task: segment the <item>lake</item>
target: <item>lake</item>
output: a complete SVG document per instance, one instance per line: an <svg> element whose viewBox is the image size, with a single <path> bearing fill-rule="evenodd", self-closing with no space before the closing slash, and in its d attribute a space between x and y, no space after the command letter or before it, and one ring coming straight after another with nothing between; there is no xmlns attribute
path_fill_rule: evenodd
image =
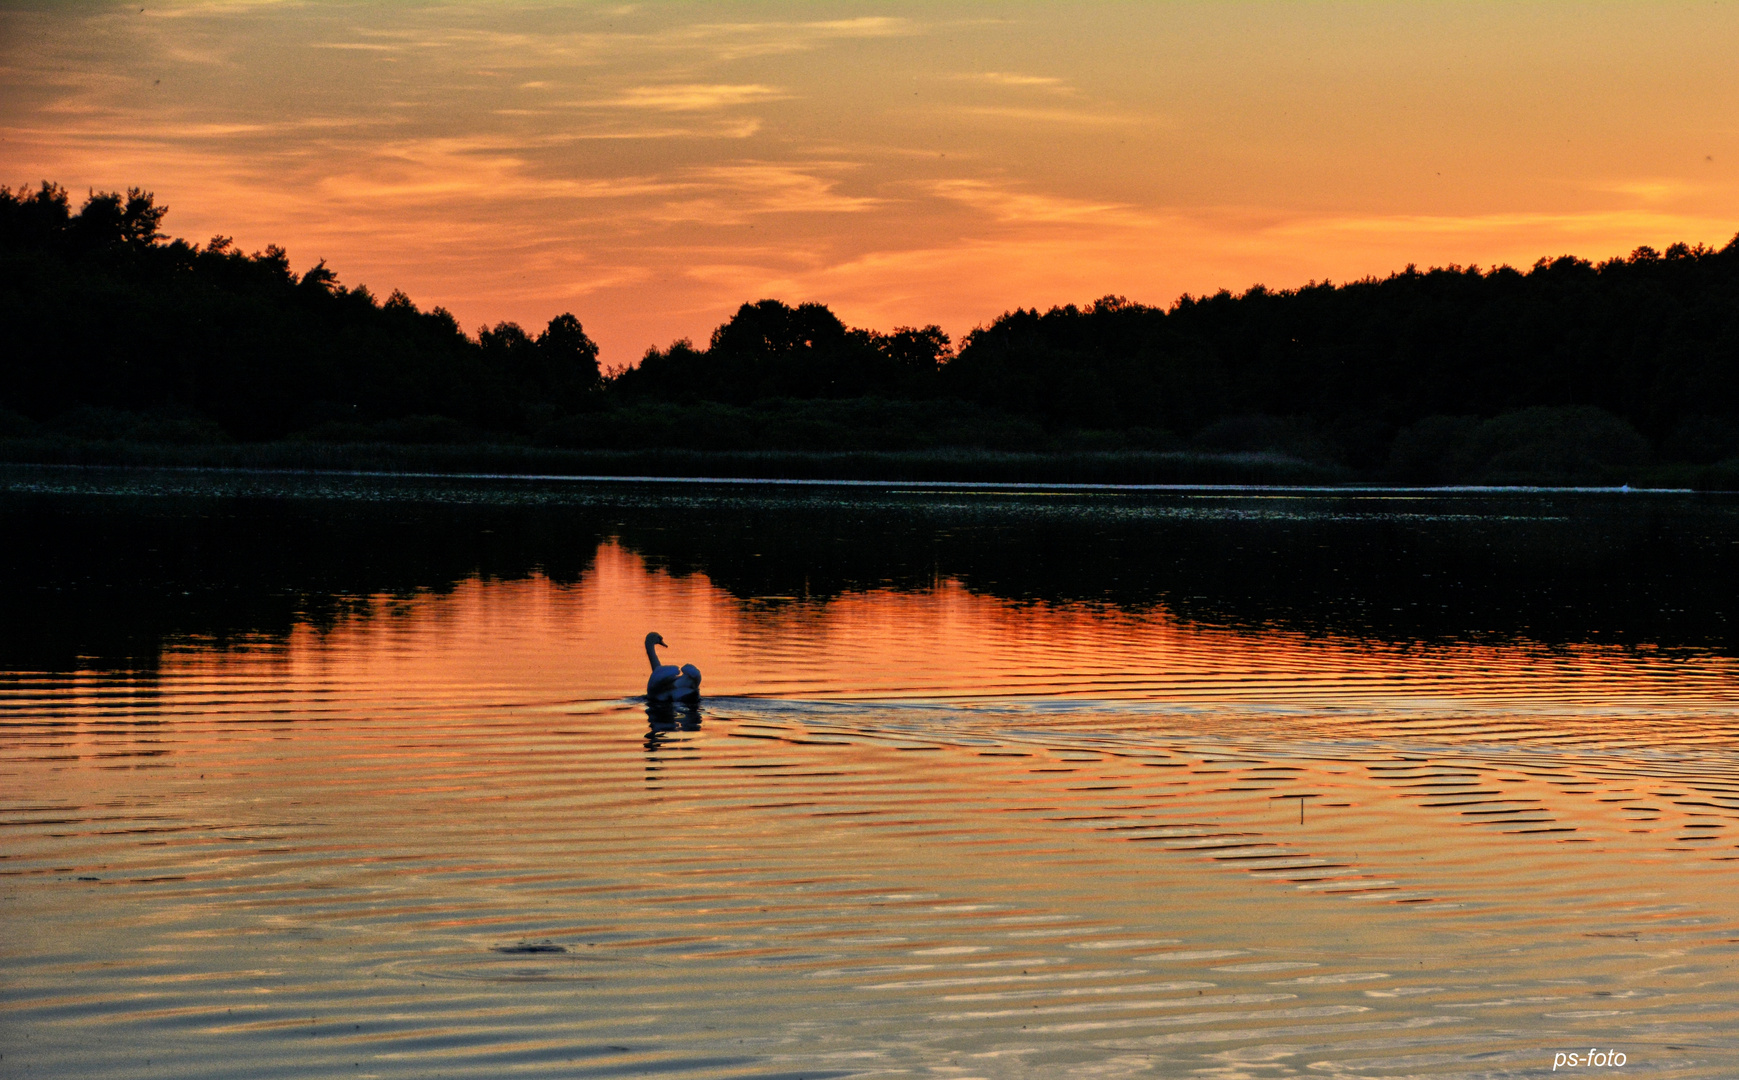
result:
<svg viewBox="0 0 1739 1080"><path fill-rule="evenodd" d="M1739 1063L1739 499L1641 492L1020 489L274 475L0 468L0 902L0 1077L1511 1077L1569 1074L1725 1078ZM654 629L706 675L698 709L648 709L643 636Z"/></svg>

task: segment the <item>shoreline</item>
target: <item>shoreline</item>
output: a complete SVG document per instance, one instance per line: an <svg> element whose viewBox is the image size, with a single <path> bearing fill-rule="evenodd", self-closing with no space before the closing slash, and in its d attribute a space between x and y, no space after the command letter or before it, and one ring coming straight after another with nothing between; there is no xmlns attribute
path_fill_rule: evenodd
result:
<svg viewBox="0 0 1739 1080"><path fill-rule="evenodd" d="M1462 484L1430 486L1361 482L1330 485L1241 483L1108 483L812 479L729 476L606 475L468 472L429 472L190 465L76 464L0 462L0 490L4 490L6 470L204 474L233 476L378 479L636 485L846 488L873 490L911 489L906 493L953 492L1007 493L1204 494L1211 493L1288 494L1304 496L1429 496L1535 494L1616 495L1725 495L1739 491L1687 487L1526 484Z"/></svg>
<svg viewBox="0 0 1739 1080"><path fill-rule="evenodd" d="M1012 491L1064 487L1082 490L1253 490L1257 491L1469 493L1530 490L1675 493L1739 491L1739 462L1704 466L1660 465L1628 470L1624 476L1510 476L1474 478L1445 484L1420 484L1270 453L1213 453L1189 451L1006 451L960 448L913 451L783 451L573 450L512 444L409 445L384 443L265 443L169 444L51 439L0 439L0 467L155 469L467 479L632 483L792 484L873 487L919 484L940 490L1001 488Z"/></svg>

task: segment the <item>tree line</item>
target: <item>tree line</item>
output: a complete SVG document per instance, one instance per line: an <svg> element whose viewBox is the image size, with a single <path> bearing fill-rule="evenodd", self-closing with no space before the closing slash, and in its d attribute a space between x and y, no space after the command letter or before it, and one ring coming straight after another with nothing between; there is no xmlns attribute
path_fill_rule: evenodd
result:
<svg viewBox="0 0 1739 1080"><path fill-rule="evenodd" d="M745 302L703 345L680 339L623 370L600 371L597 348L573 314L560 314L536 335L507 321L468 337L448 312L342 285L323 261L298 276L280 247L246 255L221 235L202 245L163 235L164 210L148 192L92 193L75 212L66 190L46 182L33 190L0 188L0 311L10 339L0 363L0 432L166 440L522 441L572 447L895 448L950 446L1167 449L1265 454L1337 464L1362 474L1426 481L1541 476L1603 478L1647 462L1705 464L1739 457L1739 237L1721 249L1680 244L1596 263L1565 255L1530 266L1409 268L1380 279L1182 297L1167 308L1107 296L1088 305L1011 310L953 343L936 325L880 331L848 327L822 303Z"/></svg>
<svg viewBox="0 0 1739 1080"><path fill-rule="evenodd" d="M46 182L33 192L0 189L0 313L10 338L0 370L0 406L29 421L80 420L99 424L103 413L157 420L155 431L185 430L240 440L276 439L326 426L359 427L419 417L424 428L524 432L578 407L598 388L597 348L571 313L557 316L536 336L509 322L468 337L444 308L423 312L400 291L380 300L365 287L345 288L324 261L298 276L282 247L246 254L221 235L202 246L161 234L164 211L147 192L93 193L75 214L64 189Z"/></svg>

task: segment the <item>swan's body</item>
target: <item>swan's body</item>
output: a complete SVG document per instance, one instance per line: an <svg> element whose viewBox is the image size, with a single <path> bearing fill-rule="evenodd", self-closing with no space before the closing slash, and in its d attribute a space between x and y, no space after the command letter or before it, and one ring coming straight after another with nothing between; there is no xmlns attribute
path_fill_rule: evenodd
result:
<svg viewBox="0 0 1739 1080"><path fill-rule="evenodd" d="M661 702L693 701L698 699L702 673L693 665L688 663L680 668L673 665L661 664L655 649L666 645L661 636L656 632L646 635L645 646L651 669L646 692L649 701Z"/></svg>

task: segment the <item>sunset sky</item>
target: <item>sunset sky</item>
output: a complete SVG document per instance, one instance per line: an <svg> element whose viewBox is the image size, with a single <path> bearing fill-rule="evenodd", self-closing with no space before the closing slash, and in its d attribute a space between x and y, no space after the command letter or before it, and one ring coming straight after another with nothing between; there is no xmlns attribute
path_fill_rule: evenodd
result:
<svg viewBox="0 0 1739 1080"><path fill-rule="evenodd" d="M1182 294L1384 274L1410 263L1529 264L1542 255L1607 256L1681 240L1721 246L1739 231L1739 3L908 3L325 3L284 0L183 0L169 4L5 3L0 13L0 183L59 181L75 191L143 186L169 206L168 231L195 240L226 233L248 250L281 243L298 271L325 258L344 282L451 308L468 330L506 318L534 327L571 309L617 365L682 335L701 339L745 299L822 300L854 326L939 323L955 337L1011 307L1088 301L1111 292L1163 306Z"/></svg>

